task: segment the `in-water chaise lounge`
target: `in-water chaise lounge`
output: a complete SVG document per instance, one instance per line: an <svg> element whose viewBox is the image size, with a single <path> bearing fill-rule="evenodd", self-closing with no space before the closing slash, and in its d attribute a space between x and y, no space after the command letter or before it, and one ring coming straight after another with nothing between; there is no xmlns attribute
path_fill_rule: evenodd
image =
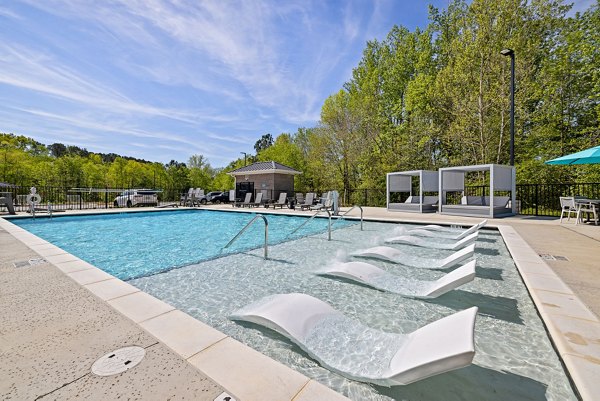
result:
<svg viewBox="0 0 600 401"><path fill-rule="evenodd" d="M456 269L437 280L431 281L426 281L409 278L390 273L369 263L359 261L343 262L336 261L323 269L316 272L317 275L341 277L384 291L415 298L435 298L464 284L474 280L476 272L476 261L473 260Z"/></svg>
<svg viewBox="0 0 600 401"><path fill-rule="evenodd" d="M294 293L269 296L236 311L230 318L234 320L246 321L261 325L278 332L291 340L326 368L352 379L385 386L404 385L435 375L470 365L475 354L474 339L474 329L477 307L466 309L428 324L408 334L389 333L374 329L346 316L321 300L305 294Z"/></svg>
<svg viewBox="0 0 600 401"><path fill-rule="evenodd" d="M450 228L445 226L435 225L428 225L421 227L401 232L401 234L422 236L427 237L435 237L446 238L450 239L459 240L464 238L471 234L476 232L487 224L487 220L484 220L479 223L461 232Z"/></svg>
<svg viewBox="0 0 600 401"><path fill-rule="evenodd" d="M440 249L455 250L459 250L475 242L478 236L478 232L474 232L461 240L449 243L450 242L440 242L440 239L432 238L426 238L410 235L403 235L396 237L385 239L385 244L405 244L422 247Z"/></svg>
<svg viewBox="0 0 600 401"><path fill-rule="evenodd" d="M412 255L391 247L385 246L378 246L352 253L351 256L357 257L378 259L413 267L436 269L442 269L450 267L467 259L474 255L475 246L472 244L462 249L443 259L437 259L425 258Z"/></svg>

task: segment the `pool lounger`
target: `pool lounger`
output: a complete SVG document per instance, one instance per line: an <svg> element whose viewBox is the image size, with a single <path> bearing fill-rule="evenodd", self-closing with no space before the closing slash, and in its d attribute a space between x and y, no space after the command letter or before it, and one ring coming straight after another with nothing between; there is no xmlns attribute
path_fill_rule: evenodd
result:
<svg viewBox="0 0 600 401"><path fill-rule="evenodd" d="M368 327L336 310L326 303L306 294L293 293L268 296L233 313L231 319L251 322L271 329L287 337L325 367L351 379L385 386L404 385L435 375L470 365L474 356L474 329L477 307L470 308L440 319L407 334L388 333Z"/></svg>
<svg viewBox="0 0 600 401"><path fill-rule="evenodd" d="M427 239L411 235L404 235L386 239L384 243L395 244L405 244L429 248L453 250L459 250L475 242L478 236L478 232L475 232L460 240L453 243L441 243L435 238L427 238Z"/></svg>
<svg viewBox="0 0 600 401"><path fill-rule="evenodd" d="M476 232L487 224L487 220L484 220L479 223L470 227L470 228L460 232L455 231L450 229L446 226L434 225L428 225L410 230L405 231L401 234L410 235L415 235L429 237L440 237L457 240L461 240L471 234Z"/></svg>
<svg viewBox="0 0 600 401"><path fill-rule="evenodd" d="M413 267L435 269L443 269L459 263L473 256L474 255L475 245L473 244L462 249L443 259L433 259L414 256L391 247L383 246L374 247L352 253L351 256L358 257L379 259L390 262Z"/></svg>
<svg viewBox="0 0 600 401"><path fill-rule="evenodd" d="M324 269L316 272L319 275L341 277L384 291L415 298L435 298L464 284L474 280L476 272L476 261L473 260L438 279L439 280L429 281L424 281L407 278L392 274L373 265L368 263L355 261L351 262L335 262Z"/></svg>

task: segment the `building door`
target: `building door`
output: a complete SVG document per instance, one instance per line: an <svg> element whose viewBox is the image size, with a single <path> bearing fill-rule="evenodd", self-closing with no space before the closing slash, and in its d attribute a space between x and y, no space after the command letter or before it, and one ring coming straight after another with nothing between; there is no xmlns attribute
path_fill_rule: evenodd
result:
<svg viewBox="0 0 600 401"><path fill-rule="evenodd" d="M250 193L254 194L254 182L250 182L242 181L244 182L240 182L236 183L236 198L238 198L244 200L245 198L246 193L250 192Z"/></svg>

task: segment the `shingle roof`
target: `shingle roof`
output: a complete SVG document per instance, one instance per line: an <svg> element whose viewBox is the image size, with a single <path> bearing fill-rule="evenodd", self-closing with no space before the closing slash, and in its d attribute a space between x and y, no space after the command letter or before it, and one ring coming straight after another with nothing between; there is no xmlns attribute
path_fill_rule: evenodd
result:
<svg viewBox="0 0 600 401"><path fill-rule="evenodd" d="M280 163L273 161L267 162L257 162L250 165L233 170L227 174L233 175L262 172L274 172L292 174L301 174L301 172L290 167L284 165Z"/></svg>

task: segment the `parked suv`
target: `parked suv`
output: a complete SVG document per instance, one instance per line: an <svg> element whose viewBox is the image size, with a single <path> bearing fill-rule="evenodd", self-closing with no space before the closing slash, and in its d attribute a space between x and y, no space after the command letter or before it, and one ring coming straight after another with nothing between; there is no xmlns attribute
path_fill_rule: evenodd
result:
<svg viewBox="0 0 600 401"><path fill-rule="evenodd" d="M133 189L124 191L118 196L114 200L114 207L150 206L158 206L157 191L153 190L145 189Z"/></svg>
<svg viewBox="0 0 600 401"><path fill-rule="evenodd" d="M217 192L211 192L207 194L207 200L215 204L218 204L229 201L229 193L225 192L215 191Z"/></svg>

